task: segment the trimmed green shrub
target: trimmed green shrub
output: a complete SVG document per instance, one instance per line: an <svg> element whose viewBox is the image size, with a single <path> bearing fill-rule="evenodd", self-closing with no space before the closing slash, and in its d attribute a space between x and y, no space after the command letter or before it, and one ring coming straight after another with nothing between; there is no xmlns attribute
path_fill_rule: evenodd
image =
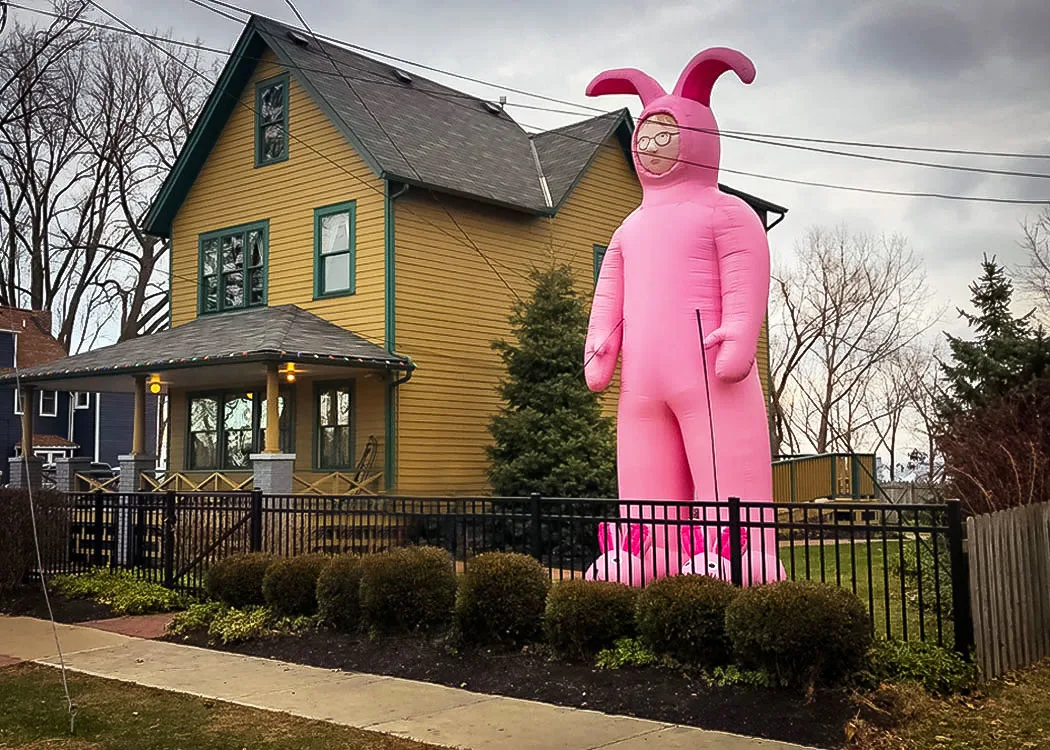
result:
<svg viewBox="0 0 1050 750"><path fill-rule="evenodd" d="M766 670L783 685L811 688L817 684L833 684L852 675L864 665L864 659L872 641L868 612L858 597L844 588L807 581L783 581L742 590L726 610L726 630L738 658L744 665Z"/></svg>
<svg viewBox="0 0 1050 750"><path fill-rule="evenodd" d="M457 584L453 560L447 550L427 545L401 548L363 557L360 590L360 603L363 623L374 632L397 633L417 631L431 631L447 625L451 617L455 601Z"/></svg>
<svg viewBox="0 0 1050 750"><path fill-rule="evenodd" d="M613 582L581 580L565 580L553 585L547 599L545 611L545 628L549 644L562 656L575 659L589 659L602 649L612 647L620 638L635 636L634 610L638 591L627 585Z"/></svg>
<svg viewBox="0 0 1050 750"><path fill-rule="evenodd" d="M869 665L864 675L870 686L874 687L881 683L912 683L920 685L928 692L935 695L947 695L969 691L977 681L977 667L954 651L933 644L920 641L905 641L897 639L877 639L869 653Z"/></svg>
<svg viewBox="0 0 1050 750"><path fill-rule="evenodd" d="M7 593L26 582L27 577L36 567L36 553L30 512L29 495L26 490L10 488L0 488L0 595ZM39 540L44 559L50 559L56 550L61 554L65 541L65 532L68 527L68 502L62 493L38 489L33 494ZM16 458L10 458L12 464Z"/></svg>
<svg viewBox="0 0 1050 750"><path fill-rule="evenodd" d="M548 574L538 561L527 555L516 553L487 552L472 559L459 583L455 611L457 628L464 639L479 643L501 643L520 644L532 640L542 632L543 616L550 584Z"/></svg>
<svg viewBox="0 0 1050 750"><path fill-rule="evenodd" d="M252 605L263 605L265 601L263 590L263 579L268 568L276 558L268 553L248 553L235 555L218 560L209 567L206 579L206 588L210 597L221 601L232 607L244 607Z"/></svg>
<svg viewBox="0 0 1050 750"><path fill-rule="evenodd" d="M267 569L264 575L262 586L265 601L274 613L280 616L308 616L316 614L318 605L316 595L318 577L328 563L330 558L320 554L309 554L299 556L277 559Z"/></svg>
<svg viewBox="0 0 1050 750"><path fill-rule="evenodd" d="M657 653L665 654L682 663L707 667L729 664L733 648L725 629L726 609L739 592L732 584L709 576L678 575L665 577L649 585L639 593L635 611L635 617L639 634L644 642Z"/></svg>
<svg viewBox="0 0 1050 750"><path fill-rule="evenodd" d="M362 573L361 557L355 555L345 554L331 559L318 577L316 591L319 618L322 623L339 631L348 632L353 630L360 624L360 585Z"/></svg>
<svg viewBox="0 0 1050 750"><path fill-rule="evenodd" d="M76 575L60 575L51 580L55 590L69 597L90 598L101 604L108 605L116 615L137 615L166 612L183 609L191 603L191 598L157 584L136 578L131 571L96 568L88 573Z"/></svg>

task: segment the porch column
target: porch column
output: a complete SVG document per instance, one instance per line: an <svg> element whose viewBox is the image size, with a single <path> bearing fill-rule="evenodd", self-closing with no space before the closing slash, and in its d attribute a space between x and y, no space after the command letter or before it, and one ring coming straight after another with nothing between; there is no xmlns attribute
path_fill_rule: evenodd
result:
<svg viewBox="0 0 1050 750"><path fill-rule="evenodd" d="M9 459L10 474L9 481L10 486L24 489L31 486L35 488L41 486L43 460L34 455L33 433L34 429L34 396L37 390L30 386L24 386L21 390L21 398L23 411L21 423L22 433L21 445L22 447L21 456Z"/></svg>
<svg viewBox="0 0 1050 750"><path fill-rule="evenodd" d="M92 462L92 457L56 457L55 482L57 490L65 492L75 492L79 489L88 489L79 487L76 477L79 474L89 470Z"/></svg>
<svg viewBox="0 0 1050 750"><path fill-rule="evenodd" d="M131 456L145 456L146 395L146 375L141 375L135 375L134 410L132 443Z"/></svg>
<svg viewBox="0 0 1050 750"><path fill-rule="evenodd" d="M294 489L293 479L295 459L295 454L283 454L280 449L279 400L279 383L278 362L267 364L266 379L266 428L262 453L251 455L253 474L253 487L268 496L287 496L292 494ZM264 502L265 507L271 508L282 504L280 497L267 497Z"/></svg>
<svg viewBox="0 0 1050 750"><path fill-rule="evenodd" d="M156 458L146 453L146 375L136 375L135 381L133 428L131 453L118 456L120 471L118 486L119 496L117 514L117 564L126 565L133 556L132 546L133 542L131 525L133 505L137 504L138 499L133 496L141 490L141 473L152 472L156 470Z"/></svg>
<svg viewBox="0 0 1050 750"><path fill-rule="evenodd" d="M266 398L266 420L265 443L263 453L268 454L280 454L279 407L279 387L278 364L274 362L267 365Z"/></svg>

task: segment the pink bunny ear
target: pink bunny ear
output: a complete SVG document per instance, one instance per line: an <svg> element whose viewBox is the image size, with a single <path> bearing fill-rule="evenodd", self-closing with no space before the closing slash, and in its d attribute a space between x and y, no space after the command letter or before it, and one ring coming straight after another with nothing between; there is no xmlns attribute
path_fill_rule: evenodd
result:
<svg viewBox="0 0 1050 750"><path fill-rule="evenodd" d="M647 74L639 70L631 68L623 68L604 71L596 76L587 87L586 94L591 97L607 95L636 94L641 100L643 106L666 94L663 88L657 81Z"/></svg>
<svg viewBox="0 0 1050 750"><path fill-rule="evenodd" d="M616 534L612 524L605 522L601 522L598 526L599 550L603 554L616 548Z"/></svg>
<svg viewBox="0 0 1050 750"><path fill-rule="evenodd" d="M705 548L705 539L702 527L698 526L682 526L680 529L680 536L682 549L690 558L700 554Z"/></svg>
<svg viewBox="0 0 1050 750"><path fill-rule="evenodd" d="M719 555L727 559L731 557L730 539L730 532L728 528L722 531ZM740 532L741 548L741 552L746 551L748 539L748 534L747 530L742 528Z"/></svg>
<svg viewBox="0 0 1050 750"><path fill-rule="evenodd" d="M724 73L730 70L734 71L745 84L750 84L755 78L755 67L750 59L738 51L722 47L706 49L697 54L687 65L680 76L674 92L676 96L696 101L706 106L710 105L711 91L716 80Z"/></svg>
<svg viewBox="0 0 1050 750"><path fill-rule="evenodd" d="M640 556L644 550L648 548L649 544L649 528L638 524L635 524L629 527L629 532L627 537L624 541L624 549L634 556Z"/></svg>

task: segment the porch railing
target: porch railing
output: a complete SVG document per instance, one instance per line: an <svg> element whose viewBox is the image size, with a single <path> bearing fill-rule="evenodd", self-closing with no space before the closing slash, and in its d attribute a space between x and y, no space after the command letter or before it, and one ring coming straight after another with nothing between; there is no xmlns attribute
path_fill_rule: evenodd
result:
<svg viewBox="0 0 1050 750"><path fill-rule="evenodd" d="M374 473L361 480L354 475L341 472L333 472L322 476L293 474L293 493L301 495L351 495L358 494L375 495L379 494L380 482L383 476L382 472Z"/></svg>
<svg viewBox="0 0 1050 750"><path fill-rule="evenodd" d="M254 475L240 476L231 476L218 472L213 472L202 477L178 472L159 474L151 472L141 472L140 477L140 487L147 491L206 492L239 491L252 490Z"/></svg>

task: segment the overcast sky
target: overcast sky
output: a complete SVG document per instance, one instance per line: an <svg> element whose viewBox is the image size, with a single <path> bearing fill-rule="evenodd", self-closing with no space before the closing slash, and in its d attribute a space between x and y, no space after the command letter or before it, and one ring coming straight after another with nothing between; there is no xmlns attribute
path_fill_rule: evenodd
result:
<svg viewBox="0 0 1050 750"><path fill-rule="evenodd" d="M711 105L723 129L813 137L982 150L1049 153L1050 75L1050 3L1045 0L958 0L954 2L700 1L631 2L477 1L298 0L298 8L316 31L402 57L509 86L607 109L628 106L636 116L641 105L632 97L586 98L583 92L590 78L606 68L630 66L643 69L671 90L684 64L697 52L709 46L732 46L750 56L757 68L756 82L746 87L729 73L716 84ZM723 174L722 181L790 208L788 218L770 234L773 254L785 258L808 226L845 223L856 230L905 234L926 264L938 304L963 305L983 251L1012 264L1021 260L1019 223L1039 208L871 195ZM1050 180L994 176L870 162L723 138L722 167L796 179L885 189L1050 200ZM140 29L170 29L174 36L231 49L242 26L183 0L99 0ZM1050 174L1050 160L895 153L898 157ZM510 113L525 125L554 127L579 118L510 107ZM254 11L292 23L295 19L283 0L237 0ZM494 99L499 91L429 74L443 83ZM507 92L510 103L545 104ZM959 327L953 314L943 324L952 330Z"/></svg>

